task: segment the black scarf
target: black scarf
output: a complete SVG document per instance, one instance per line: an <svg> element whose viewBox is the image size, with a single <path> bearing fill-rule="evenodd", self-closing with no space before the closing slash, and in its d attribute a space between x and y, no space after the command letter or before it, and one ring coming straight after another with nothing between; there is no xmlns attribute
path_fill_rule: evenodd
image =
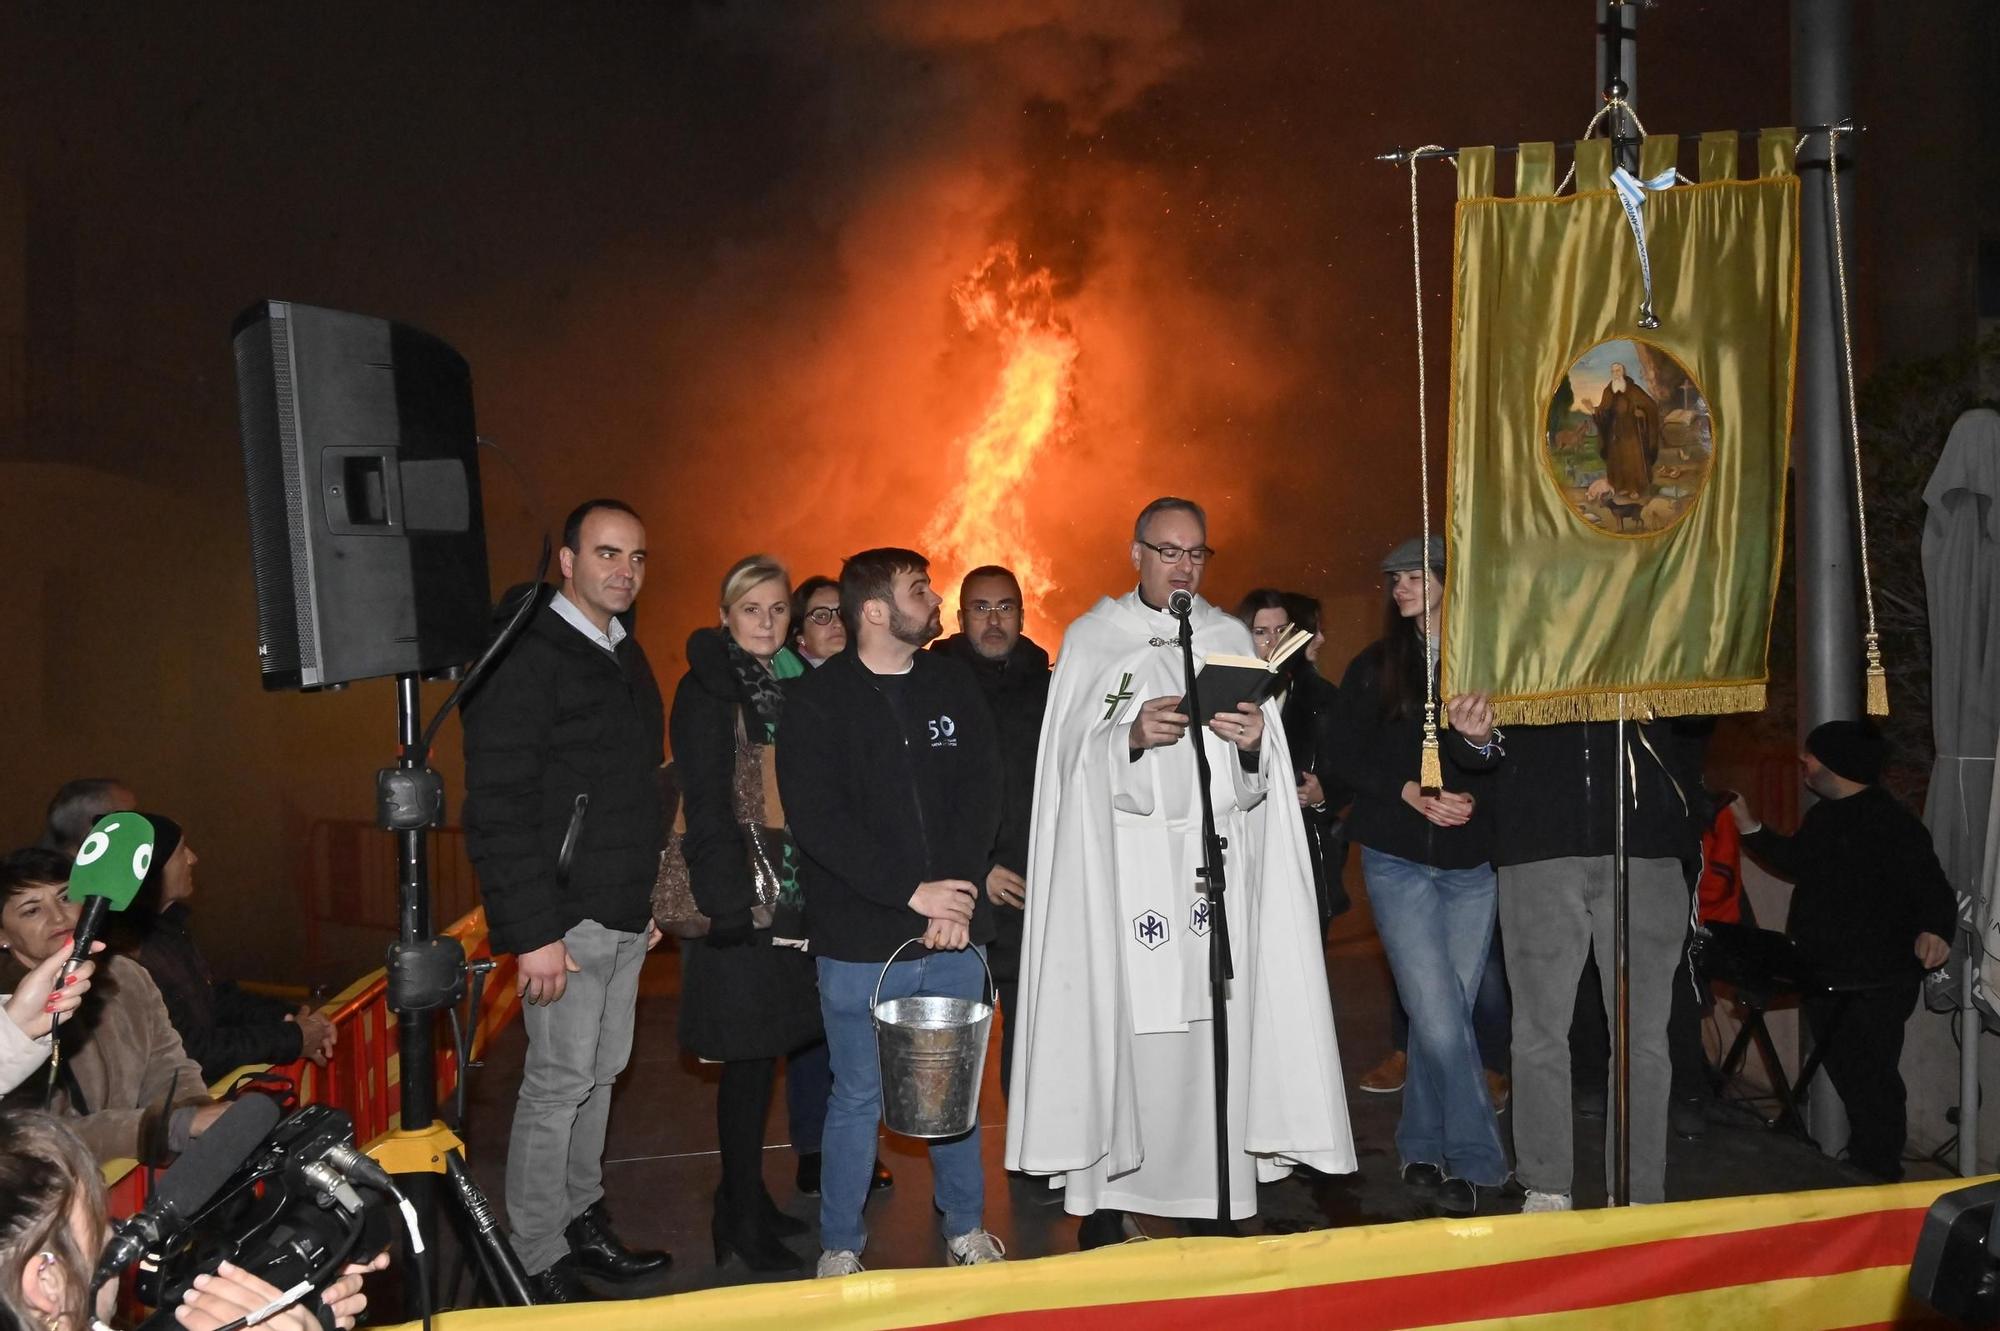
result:
<svg viewBox="0 0 2000 1331"><path fill-rule="evenodd" d="M752 728L751 739L763 745L773 741L781 715L784 698L781 684L768 667L741 646L725 632L723 638L731 671L747 713L762 725L761 734Z"/></svg>

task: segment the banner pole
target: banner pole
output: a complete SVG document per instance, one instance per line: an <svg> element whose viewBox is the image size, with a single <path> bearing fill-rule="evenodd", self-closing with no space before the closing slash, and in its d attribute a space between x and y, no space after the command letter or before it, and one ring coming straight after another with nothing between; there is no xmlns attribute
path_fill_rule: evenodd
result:
<svg viewBox="0 0 2000 1331"><path fill-rule="evenodd" d="M1630 1133L1629 878L1626 839L1626 765L1625 694L1617 697L1614 792L1615 802L1613 865L1616 1009L1613 1022L1613 1057L1614 1167L1615 1191L1612 1206L1630 1205Z"/></svg>

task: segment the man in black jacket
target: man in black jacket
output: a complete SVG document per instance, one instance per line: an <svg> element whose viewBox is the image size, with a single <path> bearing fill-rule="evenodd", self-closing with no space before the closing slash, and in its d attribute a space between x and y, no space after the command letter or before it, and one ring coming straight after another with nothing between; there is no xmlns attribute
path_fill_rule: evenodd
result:
<svg viewBox="0 0 2000 1331"><path fill-rule="evenodd" d="M939 597L930 589L926 559L912 551L890 548L855 554L842 569L842 611L855 635L851 647L793 683L777 742L778 775L787 819L802 854L802 883L835 1084L823 1136L819 1276L858 1272L866 1237L862 1211L872 1170L883 1095L871 1016L871 1002L911 996L983 997L986 973L980 951L993 937L993 915L976 884L986 877L1000 813L1001 768L991 716L976 682L961 663L919 649L940 632ZM1003 1259L998 1243L984 1230L979 1129L929 1145L938 1203L952 1263L969 1266ZM924 946L885 967L912 940Z"/></svg>
<svg viewBox="0 0 2000 1331"><path fill-rule="evenodd" d="M983 884L987 898L994 908L995 936L987 954L995 980L1003 1022L1000 1076L1003 1096L1010 1084L1025 891L1025 880L1039 741L1049 691L1050 661L1047 652L1024 635L1023 597L1017 577L1005 567L988 565L971 570L961 582L958 615L961 632L930 647L961 661L973 671L992 709L1004 774L1000 825Z"/></svg>
<svg viewBox="0 0 2000 1331"><path fill-rule="evenodd" d="M1888 1181L1900 1180L1906 1131L1905 1088L1898 1069L1906 1024L1915 1006L1923 972L1946 962L1957 919L1956 898L1924 824L1876 784L1886 757L1886 745L1877 728L1867 721L1831 721L1812 730L1801 758L1807 787L1819 798L1791 837L1764 828L1739 799L1730 808L1746 847L1796 884L1786 928L1824 980L1842 989L1808 991L1801 1004L1816 1044L1824 1044L1824 1066L1847 1111L1851 1131L1846 1156L1861 1169Z"/></svg>
<svg viewBox="0 0 2000 1331"><path fill-rule="evenodd" d="M646 532L635 512L616 500L591 500L574 511L564 525L560 590L537 592L542 601L520 635L468 698L465 709L466 832L496 953L515 953L528 1048L510 1143L506 1189L513 1244L543 1301L581 1297L577 1268L619 1280L657 1271L670 1261L665 1252L631 1252L616 1239L603 1206L601 1164L613 1086L630 1053L640 965L659 937L649 905L664 835L658 773L664 757L663 705L650 665L625 621L644 579Z"/></svg>
<svg viewBox="0 0 2000 1331"><path fill-rule="evenodd" d="M1526 1211L1568 1210L1572 1200L1573 1138L1569 1036L1585 957L1596 952L1608 1011L1616 1011L1612 885L1618 762L1626 764L1630 1029L1630 1203L1662 1202L1672 1074L1666 1034L1672 981L1687 934L1690 897L1684 866L1699 859L1701 738L1705 722L1627 724L1622 760L1612 721L1509 728L1506 760L1497 768L1493 858L1499 877L1499 917L1513 1004L1513 1132L1517 1177L1527 1190ZM1612 1189L1614 1114L1606 1119L1606 1190Z"/></svg>

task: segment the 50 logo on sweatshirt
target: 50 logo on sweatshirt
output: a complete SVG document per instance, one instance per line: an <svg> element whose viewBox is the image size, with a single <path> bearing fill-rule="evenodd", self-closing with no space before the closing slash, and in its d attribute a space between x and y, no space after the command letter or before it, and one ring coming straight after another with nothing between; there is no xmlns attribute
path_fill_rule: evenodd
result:
<svg viewBox="0 0 2000 1331"><path fill-rule="evenodd" d="M947 714L926 722L932 748L956 748L956 722Z"/></svg>

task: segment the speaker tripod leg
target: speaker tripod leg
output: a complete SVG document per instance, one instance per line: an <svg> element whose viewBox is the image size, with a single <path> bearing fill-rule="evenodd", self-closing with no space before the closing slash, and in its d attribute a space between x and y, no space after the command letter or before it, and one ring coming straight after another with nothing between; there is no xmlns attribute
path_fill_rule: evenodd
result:
<svg viewBox="0 0 2000 1331"><path fill-rule="evenodd" d="M444 1158L450 1203L465 1222L464 1228L490 1298L500 1306L528 1306L536 1302L528 1286L528 1276L501 1229L488 1199L473 1179L458 1151L452 1150Z"/></svg>

